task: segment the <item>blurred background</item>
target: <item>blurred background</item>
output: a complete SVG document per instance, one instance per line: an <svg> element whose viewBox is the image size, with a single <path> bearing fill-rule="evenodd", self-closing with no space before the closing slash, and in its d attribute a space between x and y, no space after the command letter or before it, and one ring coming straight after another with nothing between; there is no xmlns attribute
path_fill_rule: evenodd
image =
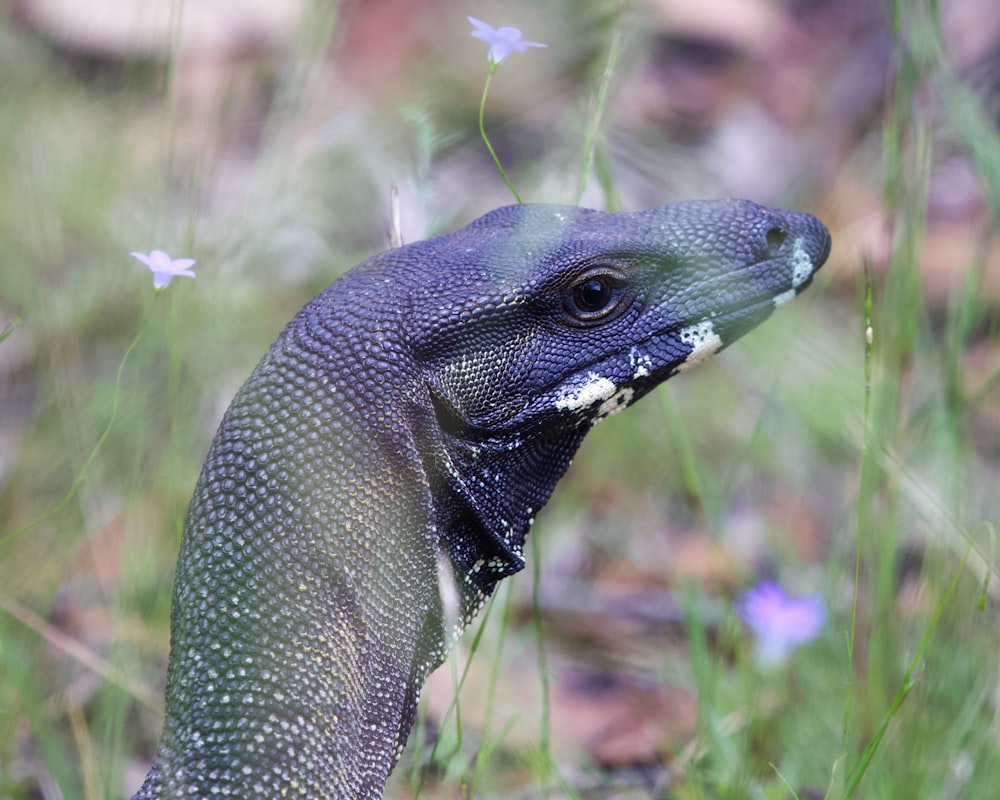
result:
<svg viewBox="0 0 1000 800"><path fill-rule="evenodd" d="M833 231L834 253L808 292L724 354L595 429L533 530L529 569L503 584L476 647L474 624L451 661L432 676L409 747L391 779L387 797L989 798L1000 784L1000 624L997 619L1000 499L1000 265L994 234L1000 197L1000 6L991 0L541 0L347 0L341 3L304 0L6 0L0 8L0 792L0 799L126 797L142 783L161 729L171 586L184 512L210 439L232 395L297 308L351 266L392 244L447 232L512 199L479 136L477 117L487 69L486 44L469 36L468 14L549 46L512 54L492 78L484 125L523 199L632 210L683 199L735 196L816 213ZM822 601L826 621L815 637L774 662L758 658L767 630L740 617L738 600L763 579ZM127 254L157 248L197 260L196 274L154 297L149 272ZM866 285L872 314L866 353Z"/></svg>

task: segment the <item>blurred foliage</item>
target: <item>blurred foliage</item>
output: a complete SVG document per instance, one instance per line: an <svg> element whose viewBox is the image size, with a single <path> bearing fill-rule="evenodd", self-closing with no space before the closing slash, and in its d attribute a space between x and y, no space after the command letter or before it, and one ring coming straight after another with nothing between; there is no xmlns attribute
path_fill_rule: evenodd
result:
<svg viewBox="0 0 1000 800"><path fill-rule="evenodd" d="M836 251L811 290L720 358L595 429L535 529L543 551L537 598L527 575L511 580L509 608L462 641L454 673L475 650L457 714L447 665L432 678L410 749L392 779L389 796L455 797L462 783L477 795L773 798L845 798L935 613L942 613L908 694L873 751L855 797L987 797L1000 782L996 531L1000 474L1000 280L994 235L1000 179L1000 13L977 2L748 2L721 14L721 1L475 3L460 12L446 2L289 3L291 23L238 39L249 19L197 47L186 26L94 44L74 24L31 16L44 3L11 3L0 31L0 475L0 797L116 798L138 786L155 749L167 652L171 576L188 499L213 431L230 397L294 311L339 274L389 243L392 187L396 187L404 240L441 233L511 199L477 136L476 120L486 49L467 36L465 13L521 29L550 48L513 56L494 77L486 124L498 153L526 201L573 201L591 133L601 180L590 177L582 203L630 208L692 196L734 194L815 211L832 227ZM730 600L761 575L827 597L829 627L778 673L760 670ZM154 300L149 274L126 253L156 247L198 259L198 281L176 282ZM875 265L870 415L866 416L863 260ZM544 624L549 691L544 702L531 620L534 608Z"/></svg>

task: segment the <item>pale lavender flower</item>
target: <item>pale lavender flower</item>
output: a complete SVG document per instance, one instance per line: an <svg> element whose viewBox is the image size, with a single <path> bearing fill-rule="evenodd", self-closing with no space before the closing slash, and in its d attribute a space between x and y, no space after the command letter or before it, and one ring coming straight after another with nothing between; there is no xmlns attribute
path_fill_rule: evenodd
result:
<svg viewBox="0 0 1000 800"><path fill-rule="evenodd" d="M796 647L816 637L825 621L825 609L821 599L815 596L789 597L781 586L772 581L764 581L744 595L736 605L736 611L743 620L754 632L757 638L757 651L760 662L765 666L774 666L785 662Z"/></svg>
<svg viewBox="0 0 1000 800"><path fill-rule="evenodd" d="M495 29L487 23L470 16L467 18L474 28L470 35L486 42L490 45L488 60L492 66L497 66L505 61L511 52L521 52L530 47L548 47L545 43L521 41L521 32L519 28L506 26Z"/></svg>
<svg viewBox="0 0 1000 800"><path fill-rule="evenodd" d="M157 291L166 288L174 277L181 276L195 278L195 273L189 268L197 262L193 259L187 258L173 259L169 254L161 250L153 250L148 254L137 252L131 252L130 255L142 262L153 272L154 286Z"/></svg>

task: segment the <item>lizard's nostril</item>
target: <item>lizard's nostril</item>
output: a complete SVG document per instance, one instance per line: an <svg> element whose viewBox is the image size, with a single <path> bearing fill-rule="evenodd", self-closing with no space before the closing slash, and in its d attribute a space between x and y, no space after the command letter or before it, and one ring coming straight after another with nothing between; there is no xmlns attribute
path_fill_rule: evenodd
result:
<svg viewBox="0 0 1000 800"><path fill-rule="evenodd" d="M766 234L766 240L769 250L773 255L773 252L780 248L789 235L784 230L775 227L768 230Z"/></svg>

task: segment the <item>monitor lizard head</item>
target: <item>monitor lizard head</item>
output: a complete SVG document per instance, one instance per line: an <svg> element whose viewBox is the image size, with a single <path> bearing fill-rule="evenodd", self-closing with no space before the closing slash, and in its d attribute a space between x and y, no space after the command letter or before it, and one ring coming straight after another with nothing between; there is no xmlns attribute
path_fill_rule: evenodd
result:
<svg viewBox="0 0 1000 800"><path fill-rule="evenodd" d="M523 543L536 511L544 504L586 432L594 424L626 408L671 376L697 365L741 337L804 289L828 256L831 241L825 226L808 214L770 209L744 199L673 204L636 213L608 213L568 206L524 205L497 209L457 233L432 241L425 263L433 265L410 292L404 314L410 348L420 372L417 400L434 409L434 419L424 432L424 453L444 541L461 580L476 587L472 604L463 603L466 614L491 591L496 580L523 567Z"/></svg>

